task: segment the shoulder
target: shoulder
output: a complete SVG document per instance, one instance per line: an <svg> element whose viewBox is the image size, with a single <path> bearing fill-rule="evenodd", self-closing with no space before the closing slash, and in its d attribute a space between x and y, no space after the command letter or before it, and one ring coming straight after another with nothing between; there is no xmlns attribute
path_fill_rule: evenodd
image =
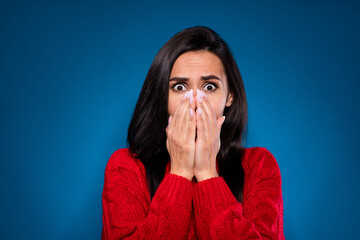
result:
<svg viewBox="0 0 360 240"><path fill-rule="evenodd" d="M145 170L144 166L140 160L135 157L135 155L130 152L129 148L123 148L117 150L113 153L108 161L108 162L105 169L105 177L111 174L120 172L125 173L126 171L126 175L133 174L139 176L144 174Z"/></svg>
<svg viewBox="0 0 360 240"><path fill-rule="evenodd" d="M143 196L147 199L151 198L150 197L147 189L146 174L145 168L141 161L132 154L128 148L122 148L124 149L119 149L114 152L109 159L105 169L105 176L104 181L103 196L105 196L109 199L115 199L124 194L124 192L133 194L139 197Z"/></svg>
<svg viewBox="0 0 360 240"><path fill-rule="evenodd" d="M262 174L276 176L280 176L280 169L276 160L272 153L267 149L263 147L253 147L249 148L244 148L243 164L242 164L244 168L244 172L259 172L259 170Z"/></svg>

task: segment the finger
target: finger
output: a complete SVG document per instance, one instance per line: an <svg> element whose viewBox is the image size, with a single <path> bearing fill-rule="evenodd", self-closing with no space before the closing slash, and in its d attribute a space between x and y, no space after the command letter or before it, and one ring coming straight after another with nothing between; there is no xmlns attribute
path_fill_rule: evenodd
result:
<svg viewBox="0 0 360 240"><path fill-rule="evenodd" d="M204 114L200 106L196 111L196 129L197 137L196 141L199 142L206 142L206 134L204 122L202 114Z"/></svg>
<svg viewBox="0 0 360 240"><path fill-rule="evenodd" d="M184 113L184 117L182 122L181 131L182 132L187 133L186 128L187 130L191 117L190 115L194 113L189 110L193 107L191 106L193 103L193 91L192 89L188 92L187 93L188 103L186 111Z"/></svg>
<svg viewBox="0 0 360 240"><path fill-rule="evenodd" d="M206 139L209 140L212 135L213 131L213 128L209 118L208 113L204 110L204 106L202 105L201 109L201 113L204 126L205 134L204 134Z"/></svg>
<svg viewBox="0 0 360 240"><path fill-rule="evenodd" d="M171 125L169 131L172 135L173 134L175 130L177 125L182 122L179 120L181 114L180 114L184 107L185 109L186 105L186 102L187 98L183 98L180 103L176 110L171 119Z"/></svg>
<svg viewBox="0 0 360 240"><path fill-rule="evenodd" d="M199 91L202 96L203 96L202 101L201 103L205 111L208 115L210 120L211 120L212 123L215 123L216 121L216 117L215 112L209 100L206 96L204 92L203 91Z"/></svg>
<svg viewBox="0 0 360 240"><path fill-rule="evenodd" d="M189 104L190 98L186 97L178 113L177 114L176 124L174 127L174 135L184 140L185 140L186 136L186 131L182 130L185 129L186 129L189 119L190 121L189 112Z"/></svg>
<svg viewBox="0 0 360 240"><path fill-rule="evenodd" d="M197 97L201 111L201 116L203 121L205 133L205 139L208 139L213 135L214 131L214 125L210 118L209 114L206 110L205 106L206 104L204 100L204 99L206 99L199 96Z"/></svg>
<svg viewBox="0 0 360 240"><path fill-rule="evenodd" d="M180 134L182 135L184 140L186 140L189 132L189 130L191 118L192 117L191 114L193 114L192 109L189 104L184 113L183 121L182 122L181 126L177 126L180 127L176 130L178 130L178 134Z"/></svg>
<svg viewBox="0 0 360 240"><path fill-rule="evenodd" d="M189 111L190 119L188 123L187 130L186 142L193 142L195 141L196 131L196 117L192 107L190 107Z"/></svg>
<svg viewBox="0 0 360 240"><path fill-rule="evenodd" d="M169 153L171 152L170 144L168 138L166 141L166 146Z"/></svg>
<svg viewBox="0 0 360 240"><path fill-rule="evenodd" d="M200 91L197 89L196 94L195 101L196 99L195 104L196 109L199 108L202 101L202 96L201 98L202 94L198 92Z"/></svg>
<svg viewBox="0 0 360 240"><path fill-rule="evenodd" d="M171 150L171 142L169 140L170 136L171 138L170 131L172 124L172 116L170 115L168 122L168 126L166 128L166 137L167 135L166 143L166 147L169 153L173 152Z"/></svg>
<svg viewBox="0 0 360 240"><path fill-rule="evenodd" d="M168 135L170 127L171 127L172 117L172 115L170 115L168 119L168 124L166 128L166 134Z"/></svg>
<svg viewBox="0 0 360 240"><path fill-rule="evenodd" d="M190 99L189 112L190 118L189 123L187 129L187 137L186 141L189 142L189 141L194 143L195 142L196 132L196 112L194 111L196 102L194 98L194 94L192 88L190 91Z"/></svg>

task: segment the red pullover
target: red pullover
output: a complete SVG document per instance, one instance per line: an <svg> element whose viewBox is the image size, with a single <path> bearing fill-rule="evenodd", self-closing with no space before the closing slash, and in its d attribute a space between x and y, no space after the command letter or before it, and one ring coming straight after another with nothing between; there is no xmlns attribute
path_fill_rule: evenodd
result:
<svg viewBox="0 0 360 240"><path fill-rule="evenodd" d="M243 198L242 204L237 201L222 177L216 177L199 182L191 181L178 175L170 174L170 160L167 165L164 178L151 201L148 188L145 168L141 161L136 159L131 156L128 149L118 149L111 157L106 167L104 187L102 196L103 218L102 240L117 239L232 239L284 239L283 224L283 206L280 170L274 157L267 149L258 147L244 149L245 153L242 160L245 176Z"/></svg>

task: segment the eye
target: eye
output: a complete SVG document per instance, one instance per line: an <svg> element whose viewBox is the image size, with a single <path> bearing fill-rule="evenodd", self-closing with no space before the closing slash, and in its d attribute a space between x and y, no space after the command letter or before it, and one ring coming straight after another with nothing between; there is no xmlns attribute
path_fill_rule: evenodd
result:
<svg viewBox="0 0 360 240"><path fill-rule="evenodd" d="M204 90L207 91L215 91L217 88L216 84L212 83L208 83L204 86Z"/></svg>
<svg viewBox="0 0 360 240"><path fill-rule="evenodd" d="M175 84L174 84L172 88L173 89L176 91L185 91L186 89L187 88L183 85L185 84L179 83Z"/></svg>

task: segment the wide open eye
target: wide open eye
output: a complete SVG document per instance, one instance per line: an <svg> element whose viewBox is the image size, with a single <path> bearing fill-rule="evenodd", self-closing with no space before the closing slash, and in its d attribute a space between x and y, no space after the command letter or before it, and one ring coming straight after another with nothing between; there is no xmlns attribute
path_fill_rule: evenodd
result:
<svg viewBox="0 0 360 240"><path fill-rule="evenodd" d="M215 91L217 88L216 84L212 83L207 83L204 87L203 89L206 91Z"/></svg>
<svg viewBox="0 0 360 240"><path fill-rule="evenodd" d="M180 91L178 92L182 91L185 91L186 89L187 88L183 85L185 84L179 83L175 84L174 84L172 88L176 91Z"/></svg>

